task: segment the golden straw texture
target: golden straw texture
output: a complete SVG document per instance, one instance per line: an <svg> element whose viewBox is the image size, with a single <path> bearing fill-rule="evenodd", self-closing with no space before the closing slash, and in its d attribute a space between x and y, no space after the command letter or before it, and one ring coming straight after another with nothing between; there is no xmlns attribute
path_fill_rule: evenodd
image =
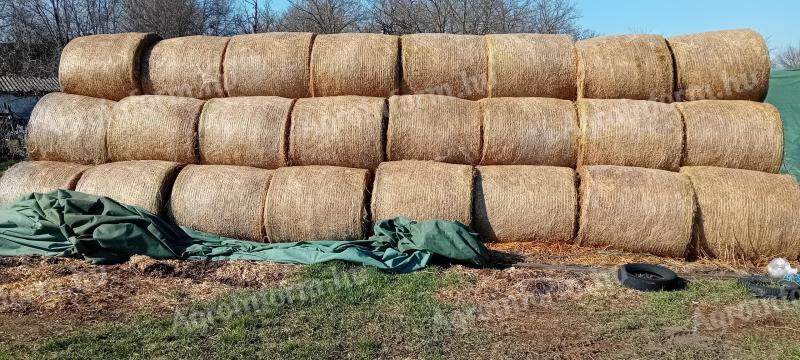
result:
<svg viewBox="0 0 800 360"><path fill-rule="evenodd" d="M668 102L672 101L673 89L673 65L670 51L664 38L657 35L620 35L593 38L576 42L578 57L578 98L585 98L650 100Z"/></svg>
<svg viewBox="0 0 800 360"><path fill-rule="evenodd" d="M653 169L600 165L583 167L579 169L580 185L579 197L580 203L579 230L577 240L578 244L599 247L608 247L625 251L680 258L686 256L691 237L695 207L694 196L689 179L682 173Z"/></svg>
<svg viewBox="0 0 800 360"><path fill-rule="evenodd" d="M487 97L488 93L487 76L488 68L485 42L482 36L473 35L435 34L414 34L401 36L402 68L402 81L401 85L403 94L437 94L475 100Z"/></svg>
<svg viewBox="0 0 800 360"><path fill-rule="evenodd" d="M384 115L387 101L383 98L351 96L299 99L292 112L289 155L292 165L325 165L373 169L384 159L384 148L383 135L385 127Z"/></svg>
<svg viewBox="0 0 800 360"><path fill-rule="evenodd" d="M136 160L160 160L184 163L197 163L197 133L198 123L204 101L190 98L152 95L145 95L123 99L115 105L113 117L108 128L108 146L109 158L113 161Z"/></svg>
<svg viewBox="0 0 800 360"><path fill-rule="evenodd" d="M578 148L579 128L575 106L572 101L546 98L492 98L482 100L483 110L483 143L481 164L488 165L546 165L575 167Z"/></svg>
<svg viewBox="0 0 800 360"><path fill-rule="evenodd" d="M581 131L580 150L578 156L578 166L587 165L620 165L653 168L677 171L679 166L683 149L683 126L680 114L673 105L656 102L639 100L618 100L582 99L577 102Z"/></svg>
<svg viewBox="0 0 800 360"><path fill-rule="evenodd" d="M677 87L683 99L688 101L708 99L725 100L742 100L763 101L767 94L769 82L770 66L769 52L765 42L759 33L748 29L733 30L699 33L672 37L668 39L674 57L677 76Z"/></svg>
<svg viewBox="0 0 800 360"><path fill-rule="evenodd" d="M713 167L684 167L680 170L690 178L697 197L698 207L697 231L695 240L700 254L709 257L727 259L761 259L765 260L780 256L795 262L800 255L800 188L792 176L772 174L750 170L732 169Z"/></svg>
<svg viewBox="0 0 800 360"><path fill-rule="evenodd" d="M225 89L228 96L278 96L290 98L301 98L310 96L309 84L310 80L309 62L314 34L310 33L266 33L239 35L232 37L225 53L224 68Z"/></svg>
<svg viewBox="0 0 800 360"><path fill-rule="evenodd" d="M779 170L783 157L783 127L780 114L776 108L770 104L739 100L702 100L675 104L682 114L685 125L686 143L682 166L713 166L754 170L775 173Z"/></svg>
<svg viewBox="0 0 800 360"><path fill-rule="evenodd" d="M138 161L127 161L104 164L93 167L85 171L76 187L77 191L111 198L122 203L139 207L157 215L161 215L165 208L174 181L180 169L180 165L174 162L151 160L142 160Z"/></svg>
<svg viewBox="0 0 800 360"><path fill-rule="evenodd" d="M392 35L357 33L338 34L318 35L314 41L311 64L312 94L316 97L324 96L353 95L381 97L388 97L399 92L399 37Z"/></svg>
<svg viewBox="0 0 800 360"><path fill-rule="evenodd" d="M59 81L62 91L67 93L114 100L119 100L125 97L141 94L140 75L142 53L161 38L156 35L145 33L122 33L120 34L104 34L79 37L72 40L65 46L62 52L59 65Z"/></svg>
<svg viewBox="0 0 800 360"><path fill-rule="evenodd" d="M237 98L211 99L205 103L200 121L199 132L200 155L202 164L234 165L276 169L286 165L286 155L288 123L293 100L279 97L239 97Z"/></svg>
<svg viewBox="0 0 800 360"><path fill-rule="evenodd" d="M572 100L576 99L576 85L577 59L573 38L568 35L534 34L499 34L485 36L488 52L488 97L546 97Z"/></svg>
<svg viewBox="0 0 800 360"><path fill-rule="evenodd" d="M223 58L229 38L210 36L190 36L163 40L155 44L144 56L142 70L142 85L145 94L180 96L206 99L225 96L223 89Z"/></svg>
<svg viewBox="0 0 800 360"><path fill-rule="evenodd" d="M50 93L39 100L33 110L29 123L26 143L30 159L81 163L86 164L99 164L107 161L106 135L107 125L113 114L114 101L61 93Z"/></svg>
<svg viewBox="0 0 800 360"><path fill-rule="evenodd" d="M283 167L275 171L268 190L264 220L268 238L272 242L281 242L319 240L349 240L364 239L367 228L368 216L366 207L369 176L369 170L326 166Z"/></svg>
<svg viewBox="0 0 800 360"><path fill-rule="evenodd" d="M171 195L171 216L178 225L227 237L262 242L266 240L263 224L264 205L269 181L272 171L256 168L225 165L188 165L181 171L176 180Z"/></svg>
<svg viewBox="0 0 800 360"><path fill-rule="evenodd" d="M0 179L0 206L7 205L23 196L33 192L47 192L58 189L74 190L77 183L82 174L89 166L70 163L43 161L25 161L16 164L5 171Z"/></svg>
<svg viewBox="0 0 800 360"><path fill-rule="evenodd" d="M430 219L455 220L467 225L471 224L472 214L473 167L466 165L459 165L426 161L399 161L381 163L377 170L372 196L372 217L373 221L402 216L418 221Z"/></svg>
<svg viewBox="0 0 800 360"><path fill-rule="evenodd" d="M573 169L560 167L517 165L505 166L481 166L477 168L478 175L475 181L474 205L473 226L485 241L512 242L571 242L576 230L577 197L575 173Z"/></svg>
<svg viewBox="0 0 800 360"><path fill-rule="evenodd" d="M444 162L464 164L475 164L480 160L482 115L480 102L439 95L407 95L405 96L394 96L389 99L389 120L387 134L387 159L392 160L432 160Z"/></svg>

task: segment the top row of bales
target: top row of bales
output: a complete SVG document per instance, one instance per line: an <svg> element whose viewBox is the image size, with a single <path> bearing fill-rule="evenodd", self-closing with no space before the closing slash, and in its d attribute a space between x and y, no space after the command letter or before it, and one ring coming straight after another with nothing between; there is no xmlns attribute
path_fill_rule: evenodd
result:
<svg viewBox="0 0 800 360"><path fill-rule="evenodd" d="M565 99L590 98L652 100L665 102L702 99L763 101L767 92L770 62L765 42L759 34L750 30L728 30L671 37L667 39L657 35L625 35L598 37L575 42L569 35L519 34L478 35L418 34L400 36L356 33L316 35L311 33L271 33L240 35L231 37L193 36L162 40L153 34L132 33L88 36L75 39L64 48L60 61L59 78L63 92L114 100L141 94L184 96L203 99L244 96L276 96L295 98L348 95L383 97L399 94L438 94L473 100L490 97L545 97Z"/></svg>

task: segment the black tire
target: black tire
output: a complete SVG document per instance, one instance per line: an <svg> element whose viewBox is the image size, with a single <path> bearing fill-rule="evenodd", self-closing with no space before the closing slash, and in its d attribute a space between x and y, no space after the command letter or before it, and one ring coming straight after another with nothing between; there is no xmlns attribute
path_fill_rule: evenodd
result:
<svg viewBox="0 0 800 360"><path fill-rule="evenodd" d="M790 295L780 287L778 287L776 281L762 276L756 276L752 277L739 278L739 283L743 285L754 298L769 299L781 299L786 298Z"/></svg>
<svg viewBox="0 0 800 360"><path fill-rule="evenodd" d="M618 279L623 286L640 291L668 291L678 289L679 279L676 273L665 267L651 264L633 263L622 265L618 270Z"/></svg>
<svg viewBox="0 0 800 360"><path fill-rule="evenodd" d="M800 288L793 288L789 290L787 296L787 300L793 301L797 301L800 300Z"/></svg>

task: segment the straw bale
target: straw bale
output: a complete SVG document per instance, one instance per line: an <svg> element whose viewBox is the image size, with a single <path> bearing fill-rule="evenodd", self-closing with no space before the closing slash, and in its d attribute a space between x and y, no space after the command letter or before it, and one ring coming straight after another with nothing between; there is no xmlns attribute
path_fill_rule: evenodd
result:
<svg viewBox="0 0 800 360"><path fill-rule="evenodd" d="M5 171L0 179L0 206L8 205L21 197L33 192L47 192L58 189L74 190L76 185L82 174L89 166L71 163L46 161L25 161L16 164Z"/></svg>
<svg viewBox="0 0 800 360"><path fill-rule="evenodd" d="M309 84L310 78L309 61L315 34L309 33L292 33L275 32L267 33L238 35L231 38L225 53L224 68L225 89L228 96L278 96L290 98L301 98L310 96Z"/></svg>
<svg viewBox="0 0 800 360"><path fill-rule="evenodd" d="M174 162L151 160L117 162L99 165L86 170L76 186L77 191L111 198L122 203L142 208L154 214L161 215L164 210L167 201L174 181L180 169L180 165Z"/></svg>
<svg viewBox="0 0 800 360"><path fill-rule="evenodd" d="M485 36L488 54L488 97L545 97L572 100L576 99L576 80L577 62L574 41L570 35L536 34L498 34Z"/></svg>
<svg viewBox="0 0 800 360"><path fill-rule="evenodd" d="M338 34L318 35L314 41L311 64L312 94L316 97L324 96L353 95L381 97L388 97L399 92L399 37L392 35L357 33Z"/></svg>
<svg viewBox="0 0 800 360"><path fill-rule="evenodd" d="M401 51L402 75L401 90L403 94L438 94L474 100L488 97L487 74L488 70L486 48L485 42L482 36L472 35L438 34L414 34L401 36Z"/></svg>
<svg viewBox="0 0 800 360"><path fill-rule="evenodd" d="M223 58L229 38L212 36L189 36L163 40L155 44L150 50L145 53L142 66L142 86L145 94L179 96L206 99L225 96L223 89Z"/></svg>

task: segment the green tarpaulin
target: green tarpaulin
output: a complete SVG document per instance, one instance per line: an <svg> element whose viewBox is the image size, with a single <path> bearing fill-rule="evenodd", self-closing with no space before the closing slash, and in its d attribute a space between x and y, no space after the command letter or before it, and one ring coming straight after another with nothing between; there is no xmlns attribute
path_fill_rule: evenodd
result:
<svg viewBox="0 0 800 360"><path fill-rule="evenodd" d="M254 260L286 263L309 264L337 260L347 261L375 267L391 272L402 273L424 268L434 256L477 266L487 266L489 253L475 234L459 222L433 220L418 223L405 218L385 220L375 223L373 236L366 240L348 241L320 241L268 244L225 238L172 225L139 208L121 204L111 199L72 191L58 190L47 193L33 193L0 210L0 256L35 255L80 257L97 264L110 264L123 262L133 255L145 255L158 259L227 260Z"/></svg>
<svg viewBox="0 0 800 360"><path fill-rule="evenodd" d="M777 107L780 112L783 121L784 135L784 157L781 172L791 174L800 181L800 70L773 70L770 77L770 81L769 90L766 102L770 103Z"/></svg>

